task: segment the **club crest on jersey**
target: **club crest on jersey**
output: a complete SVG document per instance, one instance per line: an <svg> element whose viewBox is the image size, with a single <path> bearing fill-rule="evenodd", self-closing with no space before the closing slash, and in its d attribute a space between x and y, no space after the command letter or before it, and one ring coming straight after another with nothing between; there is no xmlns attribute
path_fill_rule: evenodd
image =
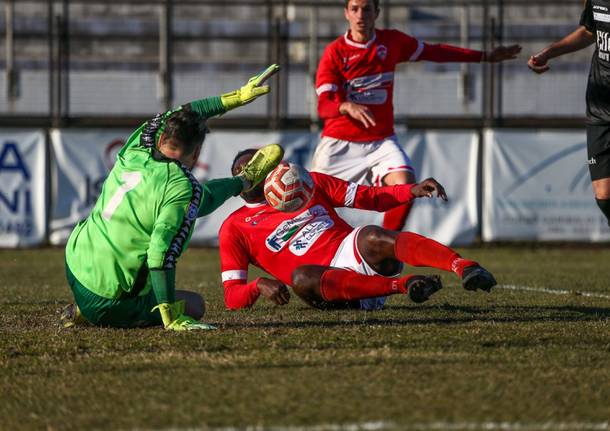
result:
<svg viewBox="0 0 610 431"><path fill-rule="evenodd" d="M273 252L280 252L303 227L319 220L319 219L328 217L328 213L324 207L320 205L315 205L291 219L283 221L265 240L266 247Z"/></svg>
<svg viewBox="0 0 610 431"><path fill-rule="evenodd" d="M383 61L386 59L387 55L387 47L383 45L378 45L376 49L376 53L377 57L381 59Z"/></svg>
<svg viewBox="0 0 610 431"><path fill-rule="evenodd" d="M188 208L187 213L187 217L186 215L187 220L191 221L196 219L198 214L198 206L193 203L191 203Z"/></svg>
<svg viewBox="0 0 610 431"><path fill-rule="evenodd" d="M253 220L256 218L262 215L265 211L265 209L264 209L262 210L261 210L251 216L248 216L244 218L245 223L249 223L253 226L255 226L262 220Z"/></svg>

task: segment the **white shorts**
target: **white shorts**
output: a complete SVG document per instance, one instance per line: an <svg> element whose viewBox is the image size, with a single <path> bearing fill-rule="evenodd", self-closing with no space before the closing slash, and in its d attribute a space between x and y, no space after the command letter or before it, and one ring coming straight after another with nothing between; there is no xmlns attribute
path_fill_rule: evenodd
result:
<svg viewBox="0 0 610 431"><path fill-rule="evenodd" d="M372 268L363 258L357 248L357 238L362 227L358 227L353 230L341 243L330 264L333 267L350 270L365 275L381 275ZM379 310L383 308L387 296L378 297L363 299L360 300L360 308L366 310ZM400 274L398 274L392 277L396 277Z"/></svg>
<svg viewBox="0 0 610 431"><path fill-rule="evenodd" d="M414 174L415 172L410 159L398 143L396 136L394 135L381 140L366 142L354 142L323 136L314 153L311 171L323 173L360 184L366 184L380 186L384 177L391 172L407 171Z"/></svg>

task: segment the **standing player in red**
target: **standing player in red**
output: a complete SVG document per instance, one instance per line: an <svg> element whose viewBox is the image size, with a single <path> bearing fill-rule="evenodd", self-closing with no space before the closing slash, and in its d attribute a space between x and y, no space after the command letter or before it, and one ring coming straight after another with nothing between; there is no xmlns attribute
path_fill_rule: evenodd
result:
<svg viewBox="0 0 610 431"><path fill-rule="evenodd" d="M417 184L377 187L362 186L320 173L311 173L316 187L311 201L303 208L293 213L280 212L268 205L264 198L262 185L240 195L247 203L231 214L222 225L219 236L222 277L227 308L236 309L252 306L261 294L276 304L283 305L289 302L289 293L286 285L291 285L295 293L309 305L320 308L351 307L369 309L381 309L387 294L407 293L414 302L423 302L442 287L438 277L415 275L399 277L402 262L415 266L426 266L454 272L461 278L463 287L468 290L490 290L496 283L494 277L476 262L462 258L458 253L435 241L414 233L389 231L377 226L367 226L354 229L336 214L335 207L346 207L384 211L412 202L416 197L432 197L434 192L442 199L447 200L443 187L431 178ZM246 150L237 155L231 168L234 176L252 157L256 150ZM256 265L276 278L258 278L248 283L248 264Z"/></svg>
<svg viewBox="0 0 610 431"><path fill-rule="evenodd" d="M431 45L418 40L397 30L381 30L375 28L375 21L380 12L378 0L345 0L345 17L349 24L347 32L327 46L319 64L316 80L319 116L324 120L322 138L314 154L312 171L321 172L361 184L386 185L415 183L415 174L411 162L398 143L394 132L393 95L394 71L398 63L423 60L437 62L498 62L514 58L521 50L520 46L499 47L489 52L484 52L441 44ZM390 230L402 230L412 204L407 202L385 213L383 227Z"/></svg>

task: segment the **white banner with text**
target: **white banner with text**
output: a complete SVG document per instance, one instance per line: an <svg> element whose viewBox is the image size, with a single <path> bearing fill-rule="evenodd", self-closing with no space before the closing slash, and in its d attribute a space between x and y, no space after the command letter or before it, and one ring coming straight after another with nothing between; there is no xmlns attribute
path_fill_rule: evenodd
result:
<svg viewBox="0 0 610 431"><path fill-rule="evenodd" d="M116 155L129 136L130 130L63 130L55 129L50 132L53 156L51 166L52 183L51 200L53 204L51 215L49 240L51 244L65 244L72 230L77 223L88 216L100 193L103 183L114 164Z"/></svg>
<svg viewBox="0 0 610 431"><path fill-rule="evenodd" d="M484 241L503 240L534 240L601 241L610 239L610 229L605 218L597 206L593 194L587 163L586 136L584 129L580 131L561 131L539 130L509 131L487 130L484 135L483 221L482 232Z"/></svg>
<svg viewBox="0 0 610 431"><path fill-rule="evenodd" d="M0 132L0 247L23 247L41 245L46 240L47 196L46 184L47 176L47 166L46 141L44 131L20 130L11 130L5 129Z"/></svg>

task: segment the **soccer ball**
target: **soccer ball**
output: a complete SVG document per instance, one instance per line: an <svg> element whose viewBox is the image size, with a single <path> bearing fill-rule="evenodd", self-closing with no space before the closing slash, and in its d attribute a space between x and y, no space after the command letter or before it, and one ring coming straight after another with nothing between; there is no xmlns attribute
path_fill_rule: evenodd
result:
<svg viewBox="0 0 610 431"><path fill-rule="evenodd" d="M309 173L301 167L293 163L281 162L274 170L270 172L266 178L264 186L264 195L266 200L270 206L280 211L287 212L294 212L306 206L309 202L313 194L314 188L314 183Z"/></svg>

